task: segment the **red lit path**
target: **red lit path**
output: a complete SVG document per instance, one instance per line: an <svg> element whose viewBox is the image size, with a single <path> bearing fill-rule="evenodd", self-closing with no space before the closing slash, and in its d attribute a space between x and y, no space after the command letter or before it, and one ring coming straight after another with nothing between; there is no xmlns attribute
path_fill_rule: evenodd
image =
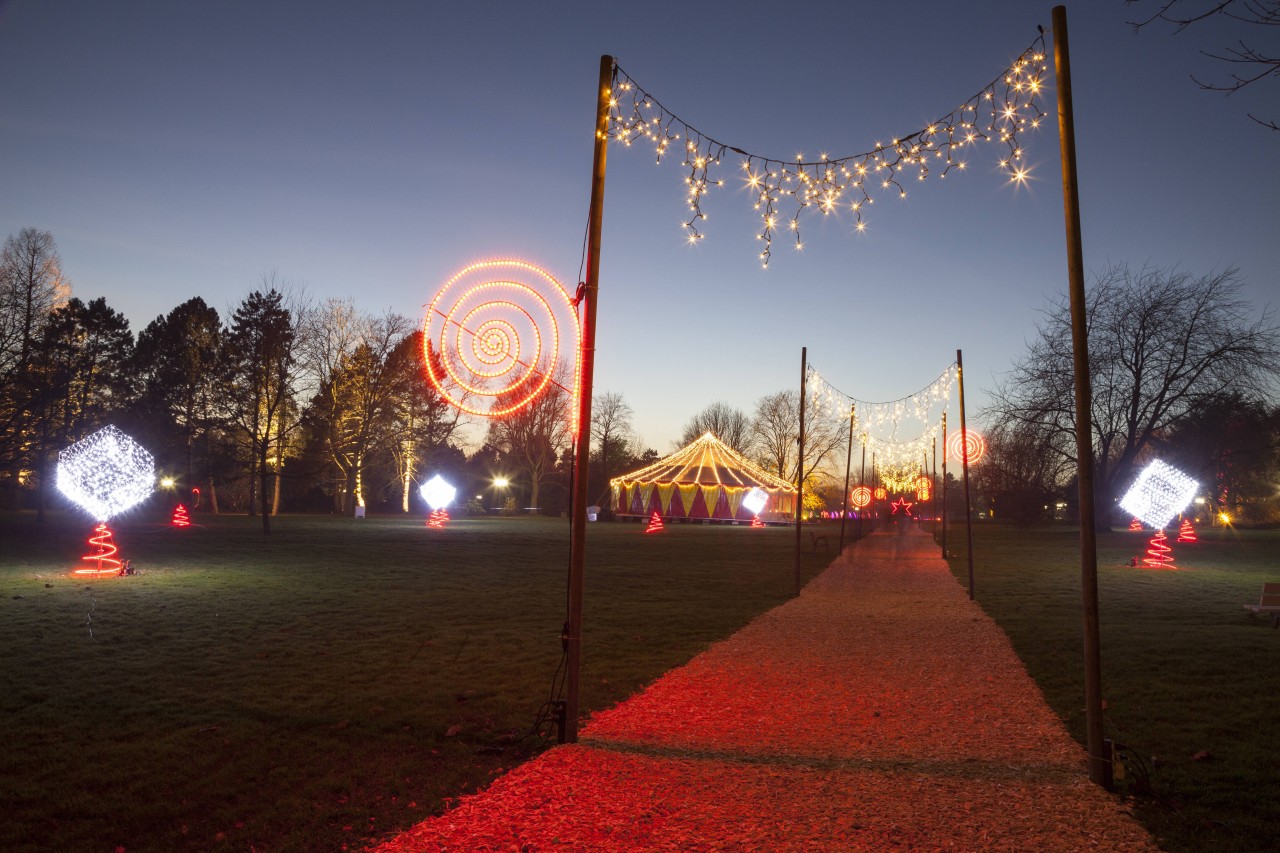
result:
<svg viewBox="0 0 1280 853"><path fill-rule="evenodd" d="M1156 851L1153 841L1115 799L1087 781L1084 753L1052 713L999 628L970 600L922 532L878 533L850 548L791 602L781 605L616 707L599 713L584 727L579 745L558 747L515 769L488 788L376 849L380 853L499 850L984 851Z"/></svg>

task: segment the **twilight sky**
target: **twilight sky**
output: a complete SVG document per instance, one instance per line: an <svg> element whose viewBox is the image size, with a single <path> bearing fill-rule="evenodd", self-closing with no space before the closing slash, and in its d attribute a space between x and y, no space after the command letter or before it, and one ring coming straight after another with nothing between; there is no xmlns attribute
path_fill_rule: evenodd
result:
<svg viewBox="0 0 1280 853"><path fill-rule="evenodd" d="M417 318L440 284L472 261L510 255L544 266L571 288L577 279L589 199L595 84L602 52L689 123L734 146L775 157L855 154L941 118L999 74L1050 22L1051 2L786 3L370 2L0 0L0 238L31 226L52 231L77 297L101 297L130 319L133 332L197 294L226 314L272 271L318 298L352 297L366 313L396 312ZM778 239L767 271L757 263L759 222L745 191L731 181L708 197L701 244L685 244L683 174L675 161L656 166L650 149L610 147L606 187L595 390L623 393L644 443L666 453L690 415L719 399L750 412L757 397L798 385L800 347L832 384L865 401L895 400L928 385L963 349L970 414L1033 335L1039 308L1067 288L1054 92L1043 101L1050 120L1023 140L1032 181L1016 188L996 171L997 145L975 148L966 173L910 184L908 198L878 197L858 235L848 215L807 221L803 252ZM1177 34L1161 23L1135 34L1127 24L1153 4L1068 3L1086 270L1123 262L1204 272L1237 265L1259 310L1280 300L1280 239L1274 205L1280 197L1280 135L1247 119L1246 112L1280 119L1280 85L1263 83L1230 97L1201 91L1188 75L1225 79L1228 69L1198 55L1260 34L1212 23Z"/></svg>

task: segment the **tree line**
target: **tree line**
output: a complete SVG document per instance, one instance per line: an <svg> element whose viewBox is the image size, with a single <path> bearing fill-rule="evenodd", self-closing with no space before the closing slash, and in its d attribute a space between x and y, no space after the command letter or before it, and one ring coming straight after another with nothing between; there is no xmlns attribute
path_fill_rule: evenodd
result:
<svg viewBox="0 0 1280 853"><path fill-rule="evenodd" d="M50 504L58 451L110 422L131 435L156 456L159 473L174 482L173 502L197 503L200 511L260 514L267 533L272 515L284 510L351 514L358 505L384 511L420 511L417 484L438 471L460 487L460 501L481 509L564 511L573 450L567 382L557 382L534 404L482 427L446 401L425 377L422 332L415 321L393 313L370 317L348 300L311 301L298 288L270 273L225 316L197 296L149 322L135 337L126 318L101 299L74 298L51 233L29 227L7 238L0 256L0 506L36 508L42 515ZM794 479L797 394L781 392L762 398L753 419L719 402L693 418L684 430L690 440L710 428L734 447L782 476ZM641 446L632 426L633 411L621 394L602 392L593 399L591 493L598 504L609 507L608 478L659 459L657 451ZM810 440L807 466L821 460L832 449Z"/></svg>
<svg viewBox="0 0 1280 853"><path fill-rule="evenodd" d="M277 512L421 511L416 485L438 471L460 488L460 502L480 509L566 511L573 453L566 376L534 404L499 420L478 423L447 402L425 378L422 334L416 322L395 314L368 316L347 299L316 302L271 273L224 317L198 296L157 317L134 338L128 320L101 299L73 298L51 233L29 228L7 238L0 254L0 506L47 508L58 451L110 422L152 451L161 473L175 480L174 501L198 502L200 511L260 513L267 532ZM1114 266L1095 275L1087 296L1094 410L1090 413L1100 505L1110 509L1143 463L1157 455L1200 479L1216 510L1261 521L1279 519L1280 409L1276 402L1280 334L1265 311L1257 316L1242 294L1243 279L1232 269L1200 276L1174 270ZM1069 307L1061 300L1049 305L1025 356L1013 364L977 421L988 423L988 456L974 470L978 503L1002 519L1034 520L1075 502L1074 399ZM798 471L799 393L793 389L759 397L750 414L717 401L685 422L680 445L708 431L773 474L794 482ZM610 508L609 478L657 460L660 453L642 445L633 428L633 411L621 394L604 391L592 399L590 493L594 503ZM806 504L839 507L847 421L806 412Z"/></svg>

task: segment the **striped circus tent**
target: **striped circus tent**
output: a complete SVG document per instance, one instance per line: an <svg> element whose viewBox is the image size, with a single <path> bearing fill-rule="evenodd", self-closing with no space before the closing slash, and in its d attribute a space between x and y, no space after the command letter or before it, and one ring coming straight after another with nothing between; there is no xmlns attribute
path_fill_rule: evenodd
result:
<svg viewBox="0 0 1280 853"><path fill-rule="evenodd" d="M610 481L615 512L619 516L650 517L655 511L665 518L705 519L749 522L756 516L741 504L743 497L754 488L761 488L770 498L759 516L766 521L784 521L794 517L796 490L793 484L764 470L724 444L709 431L689 445L646 467L617 477Z"/></svg>

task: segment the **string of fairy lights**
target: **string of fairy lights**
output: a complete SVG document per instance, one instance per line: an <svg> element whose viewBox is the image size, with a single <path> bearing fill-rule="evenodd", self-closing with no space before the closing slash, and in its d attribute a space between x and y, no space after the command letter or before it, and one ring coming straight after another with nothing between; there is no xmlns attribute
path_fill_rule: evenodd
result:
<svg viewBox="0 0 1280 853"><path fill-rule="evenodd" d="M704 238L699 225L707 218L702 205L709 190L726 185L720 174L727 160L738 160L742 181L762 219L760 263L767 268L776 232L785 227L794 234L795 248L802 248L801 217L808 214L852 213L856 232L865 230L864 211L881 193L906 198L908 183L922 181L936 172L940 178L967 168L966 153L980 142L995 142L1004 147L998 166L1015 185L1027 181L1021 137L1027 130L1037 128L1047 114L1039 106L1047 70L1044 32L1000 75L946 115L916 131L875 144L869 152L833 157L823 154L811 161L798 154L792 159L758 155L710 136L669 110L616 64L605 138L628 147L638 142L652 145L658 164L677 151L684 169L689 217L682 225L691 244Z"/></svg>
<svg viewBox="0 0 1280 853"><path fill-rule="evenodd" d="M812 364L806 365L806 410L811 415L847 424L852 412L855 442L864 443L869 458L874 458L876 474L888 489L905 490L912 488L934 446L934 439L940 434L943 413L946 409L957 379L957 366L952 362L931 383L911 394L891 401L875 402L862 400L844 392L826 380ZM919 432L910 438L900 437L899 430L905 424L919 424Z"/></svg>

